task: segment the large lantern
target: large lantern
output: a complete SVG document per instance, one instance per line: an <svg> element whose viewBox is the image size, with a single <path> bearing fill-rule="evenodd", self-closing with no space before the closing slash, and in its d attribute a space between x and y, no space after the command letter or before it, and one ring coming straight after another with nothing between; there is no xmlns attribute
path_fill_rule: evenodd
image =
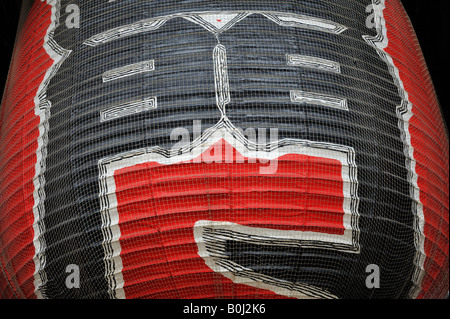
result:
<svg viewBox="0 0 450 319"><path fill-rule="evenodd" d="M449 266L448 188L449 184L448 137L432 83L412 26L399 0L212 1L208 0L171 1L35 0L18 35L0 111L0 296L7 298L443 298L447 295Z"/></svg>

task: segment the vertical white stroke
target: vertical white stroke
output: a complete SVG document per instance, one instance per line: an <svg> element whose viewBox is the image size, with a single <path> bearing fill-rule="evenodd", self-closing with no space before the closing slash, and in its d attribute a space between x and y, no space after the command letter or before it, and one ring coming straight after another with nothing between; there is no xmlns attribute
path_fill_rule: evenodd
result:
<svg viewBox="0 0 450 319"><path fill-rule="evenodd" d="M34 99L35 109L35 114L39 119L38 129L39 133L37 140L35 175L33 179L34 187L33 197L34 201L33 209L34 221L33 225L34 233L33 243L35 248L35 255L33 259L35 265L34 280L35 293L37 297L41 299L46 297L41 288L47 281L45 269L46 259L45 251L46 245L43 235L45 231L45 226L43 220L45 213L44 203L45 199L45 182L44 173L46 168L47 146L48 142L49 122L51 103L47 98L47 88L51 79L57 72L64 60L68 57L71 52L59 46L53 38L55 30L59 24L60 8L61 10L60 0L46 0L47 4L51 6L51 22L45 35L43 47L53 62L52 66L47 70L43 80L40 84Z"/></svg>
<svg viewBox="0 0 450 319"><path fill-rule="evenodd" d="M225 105L230 102L229 80L228 76L227 63L226 49L224 45L218 44L214 49L213 53L214 69L215 90L216 94L216 103L222 114L225 114Z"/></svg>
<svg viewBox="0 0 450 319"><path fill-rule="evenodd" d="M416 298L420 292L424 275L424 264L426 256L424 249L425 236L424 235L424 222L423 205L420 200L420 190L417 183L418 177L417 173L415 169L416 161L414 158L414 149L411 142L411 136L409 130L409 121L413 115L412 110L412 103L410 102L408 93L405 88L398 69L395 65L393 59L385 50L387 48L389 40L387 36L387 26L384 16L385 0L372 0L375 19L375 26L377 33L375 37L364 35L363 38L367 43L375 48L378 54L386 63L402 100L396 111L398 119L398 125L402 132L402 141L404 145L404 153L406 156L405 165L408 171L408 181L410 185L410 195L412 199L412 206L411 210L415 217L414 220L415 240L416 253L414 257L414 271L412 277L413 285L409 292L409 297Z"/></svg>

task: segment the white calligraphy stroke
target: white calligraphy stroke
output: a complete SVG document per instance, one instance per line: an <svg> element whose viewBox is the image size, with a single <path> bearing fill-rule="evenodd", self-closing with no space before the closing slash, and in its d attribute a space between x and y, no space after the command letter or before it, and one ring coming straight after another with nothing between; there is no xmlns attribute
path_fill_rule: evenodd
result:
<svg viewBox="0 0 450 319"><path fill-rule="evenodd" d="M109 121L117 118L142 112L155 109L157 108L157 97L149 97L141 100L126 103L104 110L100 111L100 121L103 122Z"/></svg>
<svg viewBox="0 0 450 319"><path fill-rule="evenodd" d="M336 73L341 73L340 64L337 62L311 56L307 56L295 54L286 54L287 65L292 66L298 66L318 70Z"/></svg>
<svg viewBox="0 0 450 319"><path fill-rule="evenodd" d="M97 34L84 41L84 44L90 46L96 46L125 37L143 32L154 31L163 25L168 21L175 18L183 18L198 24L216 35L226 31L238 22L251 15L256 14L262 15L279 25L287 27L294 27L312 29L320 31L338 34L344 32L347 28L340 24L331 21L309 16L289 13L266 11L210 11L206 12L195 12L174 14L141 20L135 23L126 25L108 30L108 31Z"/></svg>
<svg viewBox="0 0 450 319"><path fill-rule="evenodd" d="M142 20L135 23L112 29L102 33L95 35L84 42L84 45L95 46L135 34L156 30L165 24L168 20L176 18L183 18L194 23L198 24L216 36L230 28L240 21L253 14L260 14L281 26L313 29L325 32L339 34L345 31L347 27L331 21L298 14L267 11L213 11L211 12L196 12L175 14ZM226 117L225 105L230 102L229 79L228 79L226 47L219 43L213 50L214 72L216 103L221 113L222 117ZM290 91L291 102L329 107L348 110L346 99L308 92L296 91ZM287 65L296 66L301 66L339 73L340 69L339 63L318 58L287 54ZM108 118L112 119L156 108L156 102L153 108L143 108L135 102L128 102L126 111L115 112L123 109L122 105L112 107L101 112L101 121L105 121L105 114L108 114ZM129 69L135 70L135 74L142 72L142 66L136 71L136 65L131 65L108 71L103 74L103 79L105 83L105 73L107 78L113 75L117 78L122 77L124 73L131 75ZM152 60L152 70L154 70L154 61Z"/></svg>
<svg viewBox="0 0 450 319"><path fill-rule="evenodd" d="M44 220L45 212L44 202L45 200L45 180L44 175L46 168L47 149L48 139L50 111L52 104L47 98L47 88L49 83L67 57L70 55L71 51L63 48L54 40L54 33L59 24L60 12L61 7L60 0L46 0L46 3L51 6L51 22L47 30L44 40L43 47L53 62L46 72L43 80L40 84L34 99L35 109L35 115L40 118L38 127L39 133L37 141L38 146L36 152L35 175L33 179L34 187L33 197L34 201L33 209L34 219L33 227L34 231L34 238L33 242L35 249L34 263L35 263L34 281L35 293L38 298L46 298L45 293L41 288L47 281L47 276L45 271L46 259L46 244L44 236L45 230Z"/></svg>
<svg viewBox="0 0 450 319"><path fill-rule="evenodd" d="M330 249L352 253L359 253L359 244L358 211L359 199L357 193L358 184L354 149L348 146L297 139L285 139L265 144L257 144L247 139L227 118L225 106L230 102L229 84L225 46L219 43L214 49L213 54L216 95L216 102L222 116L218 123L204 132L196 139L187 145L175 150L168 150L158 147L135 150L101 159L98 164L99 174L100 202L105 255L106 275L109 285L110 298L125 298L124 284L122 273L119 218L114 176L116 170L147 162L155 162L165 165L170 165L196 158L210 147L222 139L234 147L244 157L273 160L286 154L300 154L338 160L342 168L341 175L343 183L343 216L344 235L338 235L305 231L286 231L242 226L225 221L215 221L201 220L196 223L194 229L194 236L199 248L199 255L212 270L220 273L235 282L270 290L281 295L300 298L337 298L321 288L299 283L292 283L260 274L234 263L223 253L225 240L231 240L249 242L265 245L312 247L323 249ZM108 31L90 38L85 44L93 46L136 33L154 30L160 27L170 18L181 17L201 25L210 32L217 34L224 31L251 14L261 14L283 27L304 27L339 34L347 28L333 22L299 15L273 12L247 12L229 13L212 12L210 13L186 13L151 19ZM326 106L347 106L342 100L331 100L325 97ZM324 99L324 95L315 97Z"/></svg>
<svg viewBox="0 0 450 319"><path fill-rule="evenodd" d="M415 169L416 161L414 158L414 149L411 143L411 136L409 130L409 121L413 115L412 110L412 104L409 100L409 96L403 85L398 68L396 67L392 58L385 50L387 48L389 40L387 36L387 26L384 18L385 0L373 0L372 4L374 12L374 18L377 34L375 37L369 36L363 36L364 40L375 49L378 54L385 62L397 88L400 96L402 100L396 111L398 119L398 125L402 132L401 136L404 146L404 153L406 157L405 165L408 171L408 181L410 185L410 192L412 199L412 205L411 209L414 216L415 242L416 252L414 259L414 271L412 277L413 285L409 292L409 297L416 298L420 292L425 271L424 270L425 255L424 246L425 239L424 230L424 225L425 221L423 211L423 205L420 200L420 190L417 183L418 177L417 173Z"/></svg>
<svg viewBox="0 0 450 319"><path fill-rule="evenodd" d="M137 63L114 69L104 72L102 76L103 82L107 82L117 80L126 77L146 72L155 71L154 64L154 60L148 60L150 61L145 61Z"/></svg>

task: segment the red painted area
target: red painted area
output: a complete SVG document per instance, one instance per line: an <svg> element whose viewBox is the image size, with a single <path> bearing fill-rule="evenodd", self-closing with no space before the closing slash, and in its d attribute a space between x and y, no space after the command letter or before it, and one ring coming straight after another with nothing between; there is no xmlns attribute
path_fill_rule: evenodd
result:
<svg viewBox="0 0 450 319"><path fill-rule="evenodd" d="M24 25L18 37L13 54L13 59L0 110L0 234L3 248L0 254L3 271L0 274L0 292L4 298L35 298L34 289L34 276L35 266L33 260L35 253L35 248L33 244L34 233L33 229L34 217L33 210L34 200L33 196L34 188L33 182L35 171L39 117L35 115L35 107L34 100L39 86L53 61L47 54L43 46L45 34L51 22L51 6L42 1L35 1Z"/></svg>
<svg viewBox="0 0 450 319"><path fill-rule="evenodd" d="M211 270L197 253L198 248L193 236L193 226L198 220L226 221L248 226L265 228L316 232L332 234L343 234L343 185L341 173L342 167L340 161L303 155L290 154L279 157L277 173L269 175L260 175L260 168L271 164L243 157L227 143L222 140L205 152L208 156L199 157L188 162L166 165L150 162L121 169L115 172L115 178L119 217L121 252L126 298L146 297L151 298L221 298L246 297L271 298L280 297L269 291L238 284ZM226 157L225 147L233 149L232 156ZM219 289L217 283L223 284Z"/></svg>
<svg viewBox="0 0 450 319"><path fill-rule="evenodd" d="M386 50L392 57L395 64L398 69L405 88L409 95L409 99L413 106L412 111L413 115L410 121L409 129L416 162L416 172L418 176L418 185L420 189L420 200L423 205L423 210L425 221L424 233L426 238L425 243L425 252L427 257L425 263L425 274L419 298L434 298L445 297L448 290L449 246L449 157L448 138L432 82L414 30L399 0L387 0L384 14L387 26L387 33L389 44ZM442 282L447 282L445 290L438 290L437 285L442 286Z"/></svg>

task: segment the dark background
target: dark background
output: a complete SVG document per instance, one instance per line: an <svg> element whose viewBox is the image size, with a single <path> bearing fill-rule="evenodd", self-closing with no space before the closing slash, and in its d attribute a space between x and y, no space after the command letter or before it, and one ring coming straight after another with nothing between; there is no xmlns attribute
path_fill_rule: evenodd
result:
<svg viewBox="0 0 450 319"><path fill-rule="evenodd" d="M449 118L450 109L449 100L449 60L449 16L450 12L449 8L450 0L434 0L430 1L416 0L403 0L403 4L410 17L416 32L426 60L441 106L441 108L445 116L448 128L450 119ZM3 91L8 71L19 19L22 0L0 0L0 25L2 32L0 39L0 49L2 54L0 62L0 92L3 96Z"/></svg>

